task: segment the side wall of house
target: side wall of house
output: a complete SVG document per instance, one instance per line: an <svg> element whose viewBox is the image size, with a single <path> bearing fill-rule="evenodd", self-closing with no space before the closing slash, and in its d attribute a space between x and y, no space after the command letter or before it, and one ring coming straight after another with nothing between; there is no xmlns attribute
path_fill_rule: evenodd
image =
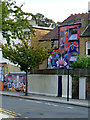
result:
<svg viewBox="0 0 90 120"><path fill-rule="evenodd" d="M86 40L88 40L89 39L90 41L90 37L80 37L79 46L79 55L81 56L85 55L86 49ZM88 24L88 20L84 20L83 18L82 23L82 25L80 31L81 34L85 29Z"/></svg>
<svg viewBox="0 0 90 120"><path fill-rule="evenodd" d="M16 66L8 64L5 64L4 67L4 74L8 74L10 72L21 72L20 68Z"/></svg>
<svg viewBox="0 0 90 120"><path fill-rule="evenodd" d="M32 38L35 39L40 40L40 39L52 30L53 29L48 29L41 27L34 27L33 29L35 30L35 34L36 36ZM43 61L43 62L40 66L39 64L39 69L46 69L47 67L47 60ZM46 44L51 45L51 42L48 41L48 44L47 42L43 44L46 46Z"/></svg>

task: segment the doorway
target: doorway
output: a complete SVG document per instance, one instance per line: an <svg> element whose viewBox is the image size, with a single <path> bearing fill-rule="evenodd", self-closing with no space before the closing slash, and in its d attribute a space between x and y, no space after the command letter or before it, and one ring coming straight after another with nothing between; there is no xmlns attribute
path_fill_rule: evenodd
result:
<svg viewBox="0 0 90 120"><path fill-rule="evenodd" d="M62 97L62 76L58 76L58 97Z"/></svg>

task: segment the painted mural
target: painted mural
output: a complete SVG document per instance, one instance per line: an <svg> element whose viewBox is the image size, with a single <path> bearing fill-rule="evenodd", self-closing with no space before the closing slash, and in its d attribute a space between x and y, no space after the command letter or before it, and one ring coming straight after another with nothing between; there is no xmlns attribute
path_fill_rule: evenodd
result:
<svg viewBox="0 0 90 120"><path fill-rule="evenodd" d="M67 68L67 66L71 66L70 65L73 61L77 61L77 56L79 53L79 46L80 30L80 24L74 24L72 25L64 26L60 26L59 29L59 38L58 47L57 49L52 51L53 55L49 56L48 61L48 68Z"/></svg>
<svg viewBox="0 0 90 120"><path fill-rule="evenodd" d="M4 67L0 65L0 81L4 81Z"/></svg>
<svg viewBox="0 0 90 120"><path fill-rule="evenodd" d="M26 87L25 82L26 79L25 74L7 74L5 78L5 81L7 90L14 91L25 91Z"/></svg>

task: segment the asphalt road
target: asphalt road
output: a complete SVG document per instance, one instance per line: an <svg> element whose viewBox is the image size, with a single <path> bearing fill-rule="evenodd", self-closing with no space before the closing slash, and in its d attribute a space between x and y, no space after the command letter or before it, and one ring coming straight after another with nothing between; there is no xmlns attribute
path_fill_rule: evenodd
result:
<svg viewBox="0 0 90 120"><path fill-rule="evenodd" d="M2 111L8 113L6 114L10 114L16 117L17 118L88 118L88 108L84 107L76 106L72 105L64 104L49 102L41 101L31 100L18 98L12 97L2 96Z"/></svg>

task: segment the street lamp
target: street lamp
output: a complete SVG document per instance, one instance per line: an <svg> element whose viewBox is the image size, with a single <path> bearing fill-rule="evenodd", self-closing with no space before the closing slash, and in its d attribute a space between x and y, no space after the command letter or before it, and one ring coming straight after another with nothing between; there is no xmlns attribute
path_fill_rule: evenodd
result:
<svg viewBox="0 0 90 120"><path fill-rule="evenodd" d="M69 64L67 67L68 73L67 86L67 101L69 101Z"/></svg>

